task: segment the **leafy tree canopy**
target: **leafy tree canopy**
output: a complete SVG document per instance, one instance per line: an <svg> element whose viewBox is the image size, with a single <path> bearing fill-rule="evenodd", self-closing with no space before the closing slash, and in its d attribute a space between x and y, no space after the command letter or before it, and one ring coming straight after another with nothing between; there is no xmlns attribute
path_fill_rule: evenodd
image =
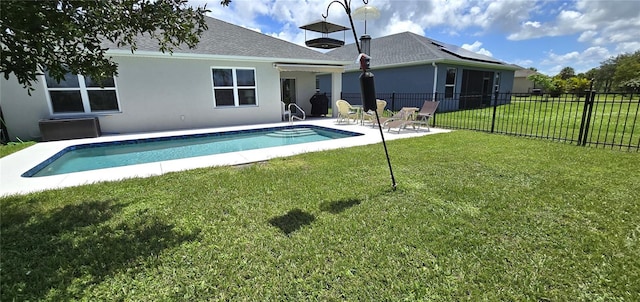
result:
<svg viewBox="0 0 640 302"><path fill-rule="evenodd" d="M545 90L551 89L552 85L552 79L549 77L545 75L541 74L532 74L527 77L530 81L534 82L537 86Z"/></svg>
<svg viewBox="0 0 640 302"><path fill-rule="evenodd" d="M51 1L23 1L1 0L0 5L0 71L7 80L12 73L19 83L32 90L31 86L44 67L55 80L61 80L67 72L87 75L97 80L117 74L117 64L104 54L108 49L102 46L102 42L108 41L120 47L130 47L132 52L136 50L136 35L148 35L158 41L158 50L171 52L176 46L183 44L191 48L196 47L200 36L207 28L204 15L207 11L205 6L196 8L187 5L187 0L130 0L84 1L61 0ZM228 6L231 0L223 0L220 5Z"/></svg>
<svg viewBox="0 0 640 302"><path fill-rule="evenodd" d="M627 53L612 57L602 62L601 63L600 67L593 69L594 78L598 89L608 92L615 89L634 87L633 84L640 81L640 50L633 53Z"/></svg>
<svg viewBox="0 0 640 302"><path fill-rule="evenodd" d="M627 91L635 91L640 90L640 50L633 53L627 53L621 54L615 57L611 57L601 63L599 67L593 68L587 72L575 75L575 70L571 67L565 67L554 77L567 81L567 89L577 91L583 89L586 85L586 81L577 81L581 79L593 80L594 88L600 91L608 92L620 89ZM552 79L531 78L529 79L545 88L550 88Z"/></svg>
<svg viewBox="0 0 640 302"><path fill-rule="evenodd" d="M575 72L574 68L570 67L565 67L559 72L560 73L556 76L564 80L567 80L575 76Z"/></svg>
<svg viewBox="0 0 640 302"><path fill-rule="evenodd" d="M634 54L628 54L620 55L617 59L618 63L615 70L614 75L614 82L621 86L624 86L626 82L634 80L640 80L640 50Z"/></svg>

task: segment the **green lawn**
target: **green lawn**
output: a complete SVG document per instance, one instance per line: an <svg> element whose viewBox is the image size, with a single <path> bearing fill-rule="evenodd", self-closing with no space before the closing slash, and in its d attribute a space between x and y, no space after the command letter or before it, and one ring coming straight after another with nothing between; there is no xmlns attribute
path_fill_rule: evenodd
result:
<svg viewBox="0 0 640 302"><path fill-rule="evenodd" d="M198 300L300 300L398 301L402 300L463 301L640 301L640 154L580 147L546 141L465 131L456 132L387 142L399 188L393 192L381 144L301 155L243 167L207 168L149 178L83 186L1 199L1 300L67 300L189 301Z"/></svg>
<svg viewBox="0 0 640 302"><path fill-rule="evenodd" d="M10 154L18 151L28 147L35 144L35 142L27 142L15 143L11 142L6 145L0 145L0 158L1 158Z"/></svg>

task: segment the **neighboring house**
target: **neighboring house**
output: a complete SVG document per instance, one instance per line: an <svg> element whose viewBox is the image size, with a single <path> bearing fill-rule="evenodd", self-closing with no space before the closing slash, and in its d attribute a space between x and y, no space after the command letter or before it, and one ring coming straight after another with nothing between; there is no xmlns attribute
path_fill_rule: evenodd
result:
<svg viewBox="0 0 640 302"><path fill-rule="evenodd" d="M478 54L455 46L440 42L409 32L371 39L371 69L374 74L377 93L430 93L442 101L438 111L483 107L490 105L496 91L500 93L510 92L512 88L514 72L517 68L494 58ZM326 53L339 60L350 60L352 64L346 67L342 85L344 93L360 93L358 79L361 73L355 61L358 54L354 43ZM326 92L330 88L328 75L319 75L319 84L321 92Z"/></svg>
<svg viewBox="0 0 640 302"><path fill-rule="evenodd" d="M63 82L57 83L43 74L34 85L35 90L29 95L13 76L6 80L0 80L0 103L11 140L36 140L42 136L38 125L41 120L67 118L98 117L102 133L127 133L279 122L282 116L281 100L296 102L307 112L311 111L309 100L315 91L317 73L330 74L334 82L332 94L339 97L342 72L349 63L301 46L215 19L207 17L208 30L204 32L196 49L175 49L173 54L159 52L157 42L147 37L140 37L134 54L128 49L111 48L108 53L118 65L118 76L105 82L103 89L86 76L69 74Z"/></svg>
<svg viewBox="0 0 640 302"><path fill-rule="evenodd" d="M528 79L528 77L535 74L539 74L538 72L530 69L525 69L516 65L519 69L515 71L514 77L513 88L512 90L514 94L527 94L531 93L533 89L538 89L542 87L536 87L534 82Z"/></svg>

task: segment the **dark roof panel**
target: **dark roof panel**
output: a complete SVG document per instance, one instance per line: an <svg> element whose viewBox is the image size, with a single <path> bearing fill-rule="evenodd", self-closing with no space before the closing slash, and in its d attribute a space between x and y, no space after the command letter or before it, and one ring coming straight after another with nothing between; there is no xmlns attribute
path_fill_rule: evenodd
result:
<svg viewBox="0 0 640 302"><path fill-rule="evenodd" d="M496 59L471 52L467 50L462 51L460 47L443 47L444 44L410 32L401 33L373 39L371 41L371 67L390 66L397 65L426 63L446 60L449 61L457 61L463 64L476 63L474 64L503 65L506 67L511 67L503 62ZM343 47L327 52L327 54L340 60L350 60L355 63L346 67L348 69L355 69L359 67L355 62L358 55L355 44L350 44Z"/></svg>
<svg viewBox="0 0 640 302"><path fill-rule="evenodd" d="M208 28L202 35L199 43L196 48L190 49L186 46L181 47L174 49L174 53L198 54L227 56L269 58L320 61L336 61L336 59L314 50L283 40L260 33L256 31L232 24L210 17L205 17ZM137 50L142 51L159 51L158 42L146 35L137 38ZM114 49L119 49L113 44L105 44L105 46ZM129 49L127 46L121 49Z"/></svg>
<svg viewBox="0 0 640 302"><path fill-rule="evenodd" d="M463 59L475 60L475 61L492 63L499 64L503 64L502 62L492 57L473 52L458 46L437 41L432 40L432 44L437 45L440 49Z"/></svg>

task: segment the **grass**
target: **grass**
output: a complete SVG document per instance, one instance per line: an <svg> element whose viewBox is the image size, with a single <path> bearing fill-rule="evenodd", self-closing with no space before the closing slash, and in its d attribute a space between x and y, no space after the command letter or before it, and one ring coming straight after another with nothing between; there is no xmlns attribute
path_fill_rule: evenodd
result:
<svg viewBox="0 0 640 302"><path fill-rule="evenodd" d="M638 190L640 158L637 154L558 144L553 142L464 131L387 142L399 188L393 192L381 144L301 155L243 167L207 168L149 178L83 186L1 199L1 300L261 300L299 300L570 301L640 301L640 194Z"/></svg>
<svg viewBox="0 0 640 302"><path fill-rule="evenodd" d="M23 142L17 143L11 142L5 145L0 145L0 158L4 157L10 154L18 151L28 147L35 144L35 142L30 141L28 142Z"/></svg>
<svg viewBox="0 0 640 302"><path fill-rule="evenodd" d="M584 107L584 101L567 99L542 102L525 98L515 98L510 104L498 106L496 110L496 117L493 131L497 133L511 134L573 142L578 142L581 123ZM618 149L637 149L640 145L640 101L606 101L600 100L594 104L589 128L588 143L595 145L609 147L616 145ZM494 112L494 107L481 109L439 113L436 117L436 126L457 129L468 129L486 131L491 131Z"/></svg>

